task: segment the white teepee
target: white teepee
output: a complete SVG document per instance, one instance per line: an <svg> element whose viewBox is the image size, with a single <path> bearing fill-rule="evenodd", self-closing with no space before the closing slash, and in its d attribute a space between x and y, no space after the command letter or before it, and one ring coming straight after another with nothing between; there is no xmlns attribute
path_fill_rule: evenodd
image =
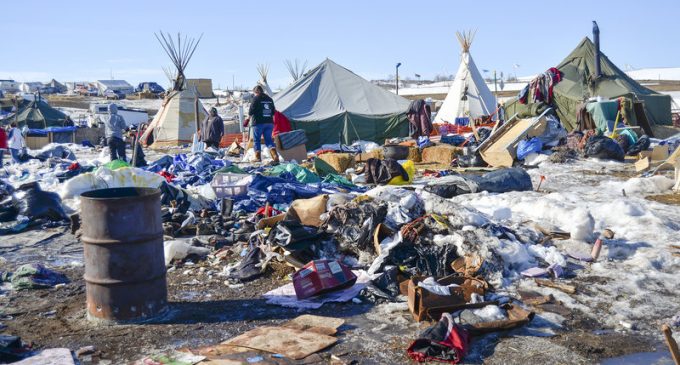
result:
<svg viewBox="0 0 680 365"><path fill-rule="evenodd" d="M161 107L141 137L141 142L146 146L154 147L177 146L191 143L198 128L198 123L207 116L207 112L198 97L195 88L186 88L185 69L200 40L189 39L184 36L183 40L178 33L176 42L171 36L162 34L155 36L175 66L175 70L165 69L166 75L171 78L172 88L167 94Z"/></svg>
<svg viewBox="0 0 680 365"><path fill-rule="evenodd" d="M457 36L463 50L460 65L458 71L441 108L436 115L435 122L442 123L453 123L457 117L467 117L474 118L486 115L491 115L495 110L495 99L485 82L475 64L469 52L470 47L474 37L474 32L463 33L457 32Z"/></svg>
<svg viewBox="0 0 680 365"><path fill-rule="evenodd" d="M264 64L258 64L257 66L257 70L260 76L260 78L257 83L259 85L263 88L265 93L271 97L272 95L273 97L273 92L271 88L269 86L267 81L267 77L269 70L269 66Z"/></svg>

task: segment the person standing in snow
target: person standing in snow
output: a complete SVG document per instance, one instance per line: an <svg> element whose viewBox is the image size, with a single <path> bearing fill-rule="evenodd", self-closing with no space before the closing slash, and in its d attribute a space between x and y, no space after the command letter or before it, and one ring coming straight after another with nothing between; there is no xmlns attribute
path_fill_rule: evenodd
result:
<svg viewBox="0 0 680 365"><path fill-rule="evenodd" d="M3 159L5 151L6 150L8 149L8 139L7 134L4 128L0 127L0 167L4 166L3 165Z"/></svg>
<svg viewBox="0 0 680 365"><path fill-rule="evenodd" d="M126 162L125 151L126 144L123 138L123 131L127 126L123 117L118 114L117 106L113 104L108 105L108 116L104 117L105 133L108 146L110 150L110 155L111 161L118 159Z"/></svg>
<svg viewBox="0 0 680 365"><path fill-rule="evenodd" d="M8 136L8 145L12 158L15 163L20 164L21 162L20 158L22 150L26 147L25 140L21 130L17 126L17 122L12 122L10 125L10 130Z"/></svg>
<svg viewBox="0 0 680 365"><path fill-rule="evenodd" d="M258 84L253 90L255 95L250 105L249 112L249 122L254 130L254 145L256 160L261 162L261 138L264 136L265 143L269 150L274 163L278 163L278 155L273 141L272 136L275 108L273 100L268 95L264 93L263 88Z"/></svg>
<svg viewBox="0 0 680 365"><path fill-rule="evenodd" d="M199 140L205 143L207 147L212 147L219 150L219 144L224 134L224 123L221 117L219 116L215 107L212 107L209 112L209 115L205 118L201 124L201 129L199 132Z"/></svg>

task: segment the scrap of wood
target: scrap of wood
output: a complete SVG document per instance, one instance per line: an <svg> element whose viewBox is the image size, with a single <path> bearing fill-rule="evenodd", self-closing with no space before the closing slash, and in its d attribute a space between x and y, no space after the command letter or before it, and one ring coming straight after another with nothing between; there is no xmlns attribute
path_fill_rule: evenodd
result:
<svg viewBox="0 0 680 365"><path fill-rule="evenodd" d="M551 303L555 300L551 293L550 295L545 296L541 296L524 299L523 300L524 303L529 305L536 306L543 304Z"/></svg>
<svg viewBox="0 0 680 365"><path fill-rule="evenodd" d="M671 328L665 323L662 327L662 331L674 361L676 365L680 365L680 351L676 342L672 335Z"/></svg>
<svg viewBox="0 0 680 365"><path fill-rule="evenodd" d="M535 279L535 283L539 286L543 286L552 288L560 290L569 294L573 294L577 291L575 286L562 283L556 282L546 279Z"/></svg>
<svg viewBox="0 0 680 365"><path fill-rule="evenodd" d="M287 323L297 323L310 326L321 327L325 327L337 329L346 322L342 319L338 318L321 316L307 314L296 317Z"/></svg>

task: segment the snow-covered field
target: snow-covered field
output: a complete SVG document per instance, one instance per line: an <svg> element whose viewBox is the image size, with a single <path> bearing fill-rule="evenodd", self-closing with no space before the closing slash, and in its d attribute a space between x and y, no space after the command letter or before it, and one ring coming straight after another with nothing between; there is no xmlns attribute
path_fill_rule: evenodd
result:
<svg viewBox="0 0 680 365"><path fill-rule="evenodd" d="M558 164L544 163L539 169L528 170L535 185L543 175L546 179L541 188L549 192L514 192L502 194L485 193L462 195L451 199L465 206L479 210L496 221L511 226L530 221L549 227L556 227L571 233L572 239L562 241L554 240L560 258L550 257L543 249L537 253L522 247L508 243L508 259L518 262L517 268L529 267L532 256L540 256L547 262L568 260L568 252L590 253L594 241L602 230L609 228L616 233L615 239L606 241L598 261L591 264L569 259L574 265L583 266L575 270L578 276L572 281L578 286L582 285L588 289L571 296L558 290L538 287L529 279L520 279L512 288L530 289L553 295L566 305L592 315L613 328L633 328L657 333L660 324L676 316L675 321L680 320L680 281L678 277L680 258L671 255L668 245L680 243L680 207L663 204L645 199L647 195L669 193L674 181L664 176L624 179L613 177L612 172L624 170L624 165L615 162L579 161L572 164Z"/></svg>

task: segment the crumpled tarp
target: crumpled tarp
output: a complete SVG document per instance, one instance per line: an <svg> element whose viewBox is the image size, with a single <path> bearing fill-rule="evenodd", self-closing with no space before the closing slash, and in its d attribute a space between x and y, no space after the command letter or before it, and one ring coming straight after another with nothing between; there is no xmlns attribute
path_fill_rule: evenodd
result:
<svg viewBox="0 0 680 365"><path fill-rule="evenodd" d="M21 185L16 191L15 195L18 208L18 214L27 217L31 220L44 218L53 221L59 221L69 219L63 209L61 199L58 194L51 192L43 191L38 182L33 182Z"/></svg>
<svg viewBox="0 0 680 365"><path fill-rule="evenodd" d="M50 288L58 284L68 282L68 278L64 275L58 272L49 269L40 264L27 264L21 266L11 274L8 273L3 275L2 281L10 281L14 290L16 290Z"/></svg>
<svg viewBox="0 0 680 365"><path fill-rule="evenodd" d="M492 193L503 193L513 191L528 191L533 189L531 178L526 171L520 168L506 168L490 172L481 176L469 176L453 175L442 178L426 186L424 190L448 199L455 196L470 193L485 191Z"/></svg>
<svg viewBox="0 0 680 365"><path fill-rule="evenodd" d="M266 174L270 176L279 176L287 172L293 175L298 182L307 184L308 183L317 183L321 181L318 175L307 169L297 164L293 163L282 163L270 169Z"/></svg>

